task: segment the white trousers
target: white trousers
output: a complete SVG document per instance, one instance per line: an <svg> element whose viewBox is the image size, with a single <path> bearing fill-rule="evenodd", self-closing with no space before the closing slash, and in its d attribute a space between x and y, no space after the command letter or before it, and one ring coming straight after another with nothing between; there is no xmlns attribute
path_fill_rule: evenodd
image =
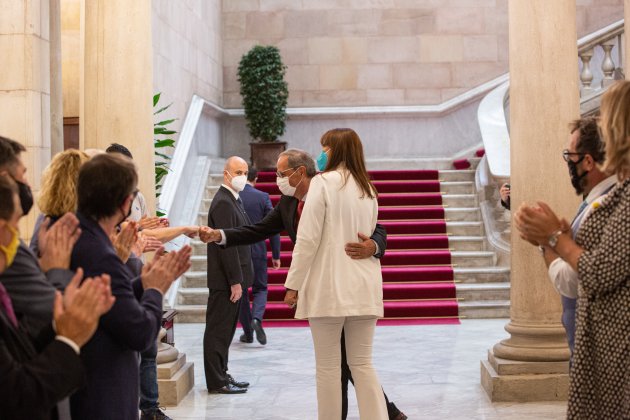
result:
<svg viewBox="0 0 630 420"><path fill-rule="evenodd" d="M313 338L316 361L316 373L318 412L318 420L325 420L340 419L342 414L341 375L341 353L340 344L342 329L344 329L347 360L353 378L361 420L387 420L388 418L383 392L372 364L372 346L377 317L371 316L356 316L354 317L332 317L310 318L309 322Z"/></svg>

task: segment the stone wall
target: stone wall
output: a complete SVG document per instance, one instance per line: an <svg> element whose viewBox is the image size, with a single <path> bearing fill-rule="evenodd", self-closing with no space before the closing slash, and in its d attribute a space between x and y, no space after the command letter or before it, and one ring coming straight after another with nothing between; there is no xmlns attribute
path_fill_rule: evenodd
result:
<svg viewBox="0 0 630 420"><path fill-rule="evenodd" d="M227 108L241 107L236 73L239 60L248 49L257 44L273 44L280 48L286 65L290 91L289 106L295 107L438 104L507 72L508 33L507 28L507 0L223 0L223 54L224 88L223 105ZM578 32L583 35L623 17L623 0L578 0Z"/></svg>
<svg viewBox="0 0 630 420"><path fill-rule="evenodd" d="M221 0L194 1L190 0L152 0L153 14L152 30L153 34L153 47L154 91L162 93L162 104L174 103L164 116L179 118L172 126L179 132L194 93L218 105L222 104L223 86L221 24Z"/></svg>

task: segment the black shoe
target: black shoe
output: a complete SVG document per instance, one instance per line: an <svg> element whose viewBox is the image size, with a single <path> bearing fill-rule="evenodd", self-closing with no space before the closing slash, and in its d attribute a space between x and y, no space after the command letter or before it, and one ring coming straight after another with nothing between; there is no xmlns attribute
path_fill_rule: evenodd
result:
<svg viewBox="0 0 630 420"><path fill-rule="evenodd" d="M249 387L250 383L248 382L238 382L229 374L227 374L227 378L229 386L230 385L232 385L238 388L245 388Z"/></svg>
<svg viewBox="0 0 630 420"><path fill-rule="evenodd" d="M208 390L209 393L228 394L238 394L247 392L247 388L239 388L231 384L228 384L220 388L212 390Z"/></svg>
<svg viewBox="0 0 630 420"><path fill-rule="evenodd" d="M255 332L257 341L262 345L266 345L267 341L266 335L264 329L263 329L261 321L257 319L253 319L251 323L251 327Z"/></svg>
<svg viewBox="0 0 630 420"><path fill-rule="evenodd" d="M244 334L242 334L239 339L240 342L247 343L253 343L253 337L249 337L249 338Z"/></svg>
<svg viewBox="0 0 630 420"><path fill-rule="evenodd" d="M154 408L156 409L141 410L141 415L140 420L173 420L165 414L162 410L158 408Z"/></svg>

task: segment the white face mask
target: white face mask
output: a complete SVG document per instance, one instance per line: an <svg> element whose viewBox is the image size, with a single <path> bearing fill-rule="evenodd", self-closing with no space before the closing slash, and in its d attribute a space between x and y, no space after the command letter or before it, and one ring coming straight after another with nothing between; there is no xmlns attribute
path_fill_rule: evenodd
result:
<svg viewBox="0 0 630 420"><path fill-rule="evenodd" d="M240 192L244 189L247 182L247 176L243 175L231 177L231 176L228 172L228 176L229 174L231 178L231 186L236 192Z"/></svg>
<svg viewBox="0 0 630 420"><path fill-rule="evenodd" d="M295 187L291 186L289 180L297 171L289 176L283 177L277 177L276 182L282 194L288 196L294 196L297 188L301 183L303 178L300 181Z"/></svg>

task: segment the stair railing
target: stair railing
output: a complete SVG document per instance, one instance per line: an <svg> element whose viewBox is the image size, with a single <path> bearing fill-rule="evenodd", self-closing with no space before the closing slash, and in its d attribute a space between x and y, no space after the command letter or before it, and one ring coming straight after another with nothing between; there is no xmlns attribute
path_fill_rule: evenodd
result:
<svg viewBox="0 0 630 420"><path fill-rule="evenodd" d="M477 167L476 180L477 192L487 237L490 246L497 252L500 265L509 265L510 231L509 215L500 204L499 188L504 182L508 182L510 175L509 101L509 79L486 95L480 103L478 110L478 121L486 154ZM579 71L581 106L581 114L586 115L598 112L600 97L615 80L624 78L623 58L624 38L624 21L623 19L581 38L578 42Z"/></svg>

